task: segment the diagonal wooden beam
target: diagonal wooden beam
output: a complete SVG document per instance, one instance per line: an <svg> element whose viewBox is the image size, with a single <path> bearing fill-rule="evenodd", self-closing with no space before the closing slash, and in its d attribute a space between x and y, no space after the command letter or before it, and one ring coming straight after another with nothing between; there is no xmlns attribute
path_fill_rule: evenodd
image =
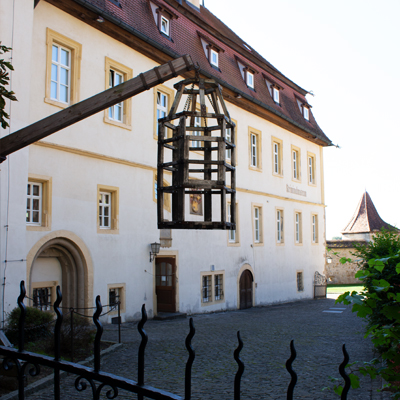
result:
<svg viewBox="0 0 400 400"><path fill-rule="evenodd" d="M185 71L189 71L195 68L192 59L188 54L139 75L117 86L104 91L92 97L75 104L61 111L56 113L0 139L0 162L4 161L6 156L56 132L125 100L168 80L180 74Z"/></svg>

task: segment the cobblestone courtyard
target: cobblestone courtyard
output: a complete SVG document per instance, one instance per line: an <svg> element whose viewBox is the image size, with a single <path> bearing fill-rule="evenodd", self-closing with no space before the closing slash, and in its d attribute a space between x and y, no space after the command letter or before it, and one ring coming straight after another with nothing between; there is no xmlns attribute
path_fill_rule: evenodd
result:
<svg viewBox="0 0 400 400"><path fill-rule="evenodd" d="M338 368L343 359L341 348L345 342L351 361L368 361L373 357L370 341L363 338L363 322L352 313L349 306L337 305L330 299L301 301L294 303L236 311L193 316L196 333L192 343L196 353L192 378L192 399L223 400L233 398L233 380L238 366L233 358L233 352L237 345L236 331L240 330L244 346L240 356L246 366L242 381L242 399L286 399L286 390L291 378L285 368L285 362L290 357L289 342L293 339L298 354L293 366L299 377L293 398L315 400L339 398L331 391L321 390L325 386L329 386L329 376L339 377ZM149 337L146 355L145 383L184 396L184 373L187 354L184 343L189 329L189 318L165 321L149 321L144 325ZM137 353L140 339L135 322L123 325L122 336L123 346L102 358L102 370L137 380ZM354 400L381 399L380 395L371 389L371 381L366 378L361 381L362 388L350 391L348 399ZM72 378L67 378L62 392L66 399L91 398L78 393L73 386ZM103 337L107 340L117 340L117 326L105 325ZM51 399L48 389L27 397L31 399ZM122 392L118 398L137 398L133 394Z"/></svg>

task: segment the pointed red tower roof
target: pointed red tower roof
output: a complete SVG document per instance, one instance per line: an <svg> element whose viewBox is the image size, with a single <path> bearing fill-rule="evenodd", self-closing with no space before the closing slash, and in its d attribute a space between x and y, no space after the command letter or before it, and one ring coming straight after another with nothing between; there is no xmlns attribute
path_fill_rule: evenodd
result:
<svg viewBox="0 0 400 400"><path fill-rule="evenodd" d="M361 199L352 218L342 232L343 234L360 233L368 233L381 230L381 229L394 230L398 230L382 220L377 211L368 193L366 191L361 198Z"/></svg>

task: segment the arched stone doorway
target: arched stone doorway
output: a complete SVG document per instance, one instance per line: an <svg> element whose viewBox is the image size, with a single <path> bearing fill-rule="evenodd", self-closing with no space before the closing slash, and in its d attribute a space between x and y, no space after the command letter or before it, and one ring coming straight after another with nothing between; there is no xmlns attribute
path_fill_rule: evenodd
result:
<svg viewBox="0 0 400 400"><path fill-rule="evenodd" d="M240 277L239 283L240 303L239 309L244 309L251 308L253 305L253 276L249 269L245 269L242 273Z"/></svg>
<svg viewBox="0 0 400 400"><path fill-rule="evenodd" d="M72 233L63 231L58 233L68 234L62 236L55 233L49 235L39 241L30 251L27 258L27 282L29 282L28 290L29 296L35 295L37 301L39 292L43 297L48 295L49 301L54 302L56 295L56 286L60 285L63 297L62 306L67 307L84 308L92 306L90 301L93 297L93 270L89 254L87 249L83 242Z"/></svg>

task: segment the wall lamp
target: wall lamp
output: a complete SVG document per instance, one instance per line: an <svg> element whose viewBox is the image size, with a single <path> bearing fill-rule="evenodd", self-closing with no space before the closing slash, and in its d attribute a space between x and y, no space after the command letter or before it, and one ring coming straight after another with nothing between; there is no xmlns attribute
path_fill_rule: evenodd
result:
<svg viewBox="0 0 400 400"><path fill-rule="evenodd" d="M161 244L156 242L150 244L151 248L150 255L150 261L151 263L154 259L154 256L158 254L159 253Z"/></svg>
<svg viewBox="0 0 400 400"><path fill-rule="evenodd" d="M105 22L104 21L103 17L99 16L98 17L96 20L97 22L101 23Z"/></svg>
<svg viewBox="0 0 400 400"><path fill-rule="evenodd" d="M332 258L329 256L327 256L327 263L332 263Z"/></svg>

